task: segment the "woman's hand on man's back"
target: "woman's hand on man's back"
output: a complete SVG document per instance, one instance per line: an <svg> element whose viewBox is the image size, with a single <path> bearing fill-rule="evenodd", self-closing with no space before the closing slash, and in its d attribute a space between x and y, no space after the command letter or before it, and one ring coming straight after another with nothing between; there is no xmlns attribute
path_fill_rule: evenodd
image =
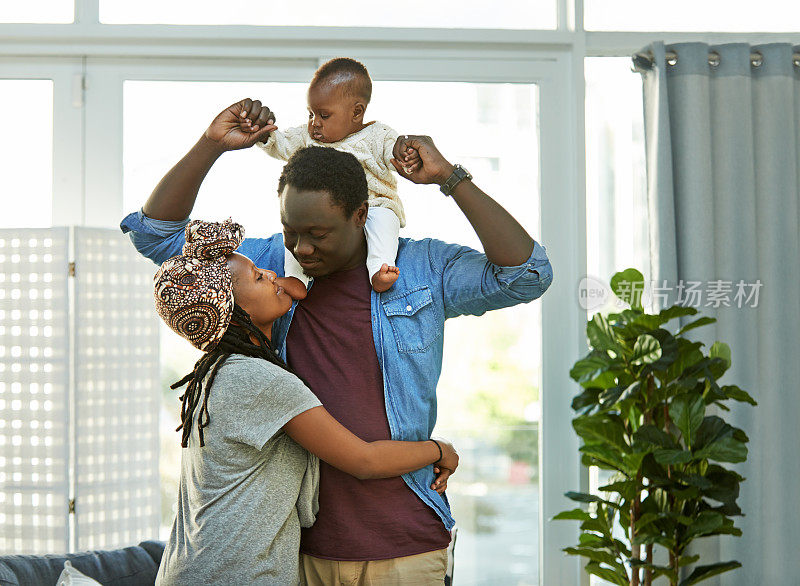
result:
<svg viewBox="0 0 800 586"><path fill-rule="evenodd" d="M446 440L440 439L436 439L442 450L442 457L434 466L434 473L437 475L431 488L435 490L440 494L443 494L447 487L448 478L454 473L458 466L459 462L459 457L453 445Z"/></svg>

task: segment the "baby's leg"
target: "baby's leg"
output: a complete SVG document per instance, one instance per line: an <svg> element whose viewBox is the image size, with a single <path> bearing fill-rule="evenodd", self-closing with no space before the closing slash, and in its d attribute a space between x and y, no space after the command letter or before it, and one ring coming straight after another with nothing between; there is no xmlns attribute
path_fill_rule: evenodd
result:
<svg viewBox="0 0 800 586"><path fill-rule="evenodd" d="M289 250L284 247L284 273L286 277L294 277L298 279L307 287L310 278L304 274L301 266Z"/></svg>
<svg viewBox="0 0 800 586"><path fill-rule="evenodd" d="M395 266L397 254L400 223L396 214L388 208L370 206L365 228L368 249L367 266L373 288L377 292L387 291L392 286L399 276L399 269Z"/></svg>

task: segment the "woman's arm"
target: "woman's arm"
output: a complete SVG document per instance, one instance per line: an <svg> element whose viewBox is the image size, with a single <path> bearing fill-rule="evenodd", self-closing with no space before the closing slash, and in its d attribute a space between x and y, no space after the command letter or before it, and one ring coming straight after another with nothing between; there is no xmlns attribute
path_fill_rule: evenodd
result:
<svg viewBox="0 0 800 586"><path fill-rule="evenodd" d="M329 464L359 479L387 478L401 475L434 463L443 470L431 488L439 490L458 465L458 456L451 444L442 440L437 440L442 448L442 458L440 462L439 449L433 441L403 441L383 440L371 442L363 441L339 423L325 408L320 406L308 410L290 420L282 429L299 444Z"/></svg>

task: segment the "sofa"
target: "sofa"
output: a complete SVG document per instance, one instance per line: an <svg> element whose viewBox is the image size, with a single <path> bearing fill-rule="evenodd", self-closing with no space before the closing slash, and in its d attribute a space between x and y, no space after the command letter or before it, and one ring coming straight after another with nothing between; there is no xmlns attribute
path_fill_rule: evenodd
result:
<svg viewBox="0 0 800 586"><path fill-rule="evenodd" d="M65 561L69 560L74 568L105 586L153 586L165 545L162 541L150 540L142 542L138 545L115 550L82 552L59 555L12 555L0 556L0 586L55 586L64 566Z"/></svg>

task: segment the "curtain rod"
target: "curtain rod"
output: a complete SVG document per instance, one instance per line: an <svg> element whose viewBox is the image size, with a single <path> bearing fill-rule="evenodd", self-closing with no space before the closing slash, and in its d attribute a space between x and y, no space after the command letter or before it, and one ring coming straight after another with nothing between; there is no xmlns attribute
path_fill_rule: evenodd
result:
<svg viewBox="0 0 800 586"><path fill-rule="evenodd" d="M645 71L651 69L654 63L654 56L651 50L644 52L637 52L632 56L634 71ZM763 61L763 56L760 52L756 51L750 54L750 59L752 67L758 67L762 65ZM708 65L715 67L719 65L721 59L719 54L715 51L710 51L708 55ZM673 51L666 51L665 58L668 65L673 66L677 63L678 59L677 53ZM792 56L792 61L795 67L800 67L800 52L795 52Z"/></svg>

